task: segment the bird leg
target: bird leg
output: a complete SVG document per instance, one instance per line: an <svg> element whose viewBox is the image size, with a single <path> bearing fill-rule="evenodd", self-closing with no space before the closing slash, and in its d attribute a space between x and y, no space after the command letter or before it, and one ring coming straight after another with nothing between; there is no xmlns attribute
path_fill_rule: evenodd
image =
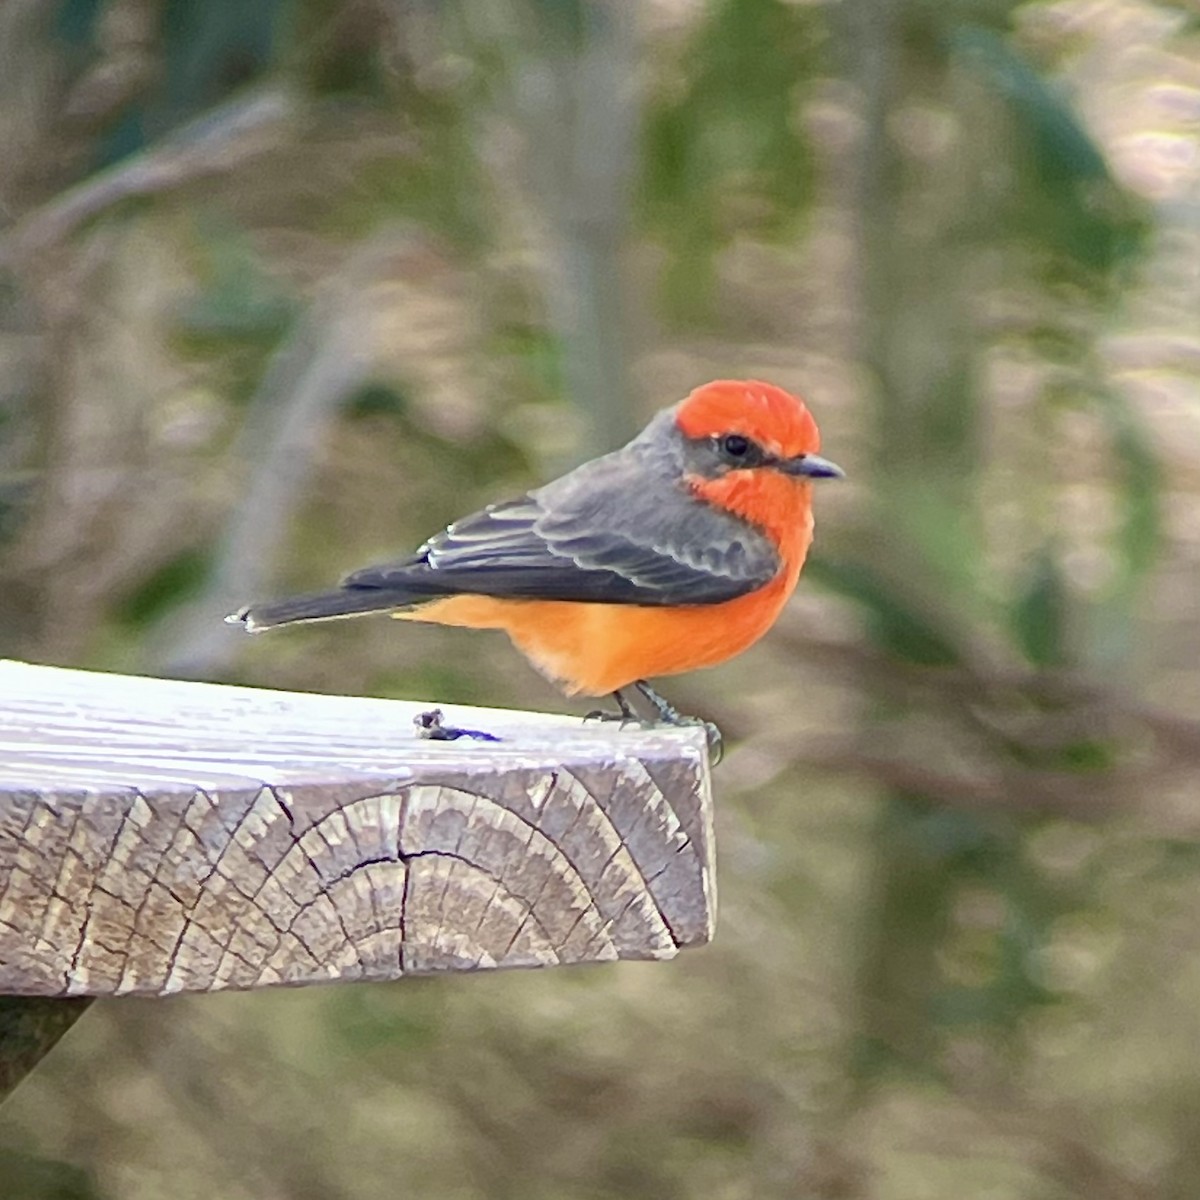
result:
<svg viewBox="0 0 1200 1200"><path fill-rule="evenodd" d="M636 680L633 685L637 690L652 706L655 710L661 723L673 725L696 724L697 718L685 717L650 685L644 680Z"/></svg>
<svg viewBox="0 0 1200 1200"><path fill-rule="evenodd" d="M661 724L679 727L699 727L704 729L711 757L714 765L720 762L723 755L723 736L715 723L693 716L682 714L644 680L636 680L633 685L655 710Z"/></svg>
<svg viewBox="0 0 1200 1200"><path fill-rule="evenodd" d="M699 727L704 729L712 762L715 766L723 756L723 737L718 727L713 723L697 717L682 714L644 680L636 680L632 685L655 710L657 721L647 722L641 719L621 690L612 692L620 712L615 713L604 710L594 710L585 716L584 721L620 722L623 727L631 723L653 728L655 724L677 727Z"/></svg>

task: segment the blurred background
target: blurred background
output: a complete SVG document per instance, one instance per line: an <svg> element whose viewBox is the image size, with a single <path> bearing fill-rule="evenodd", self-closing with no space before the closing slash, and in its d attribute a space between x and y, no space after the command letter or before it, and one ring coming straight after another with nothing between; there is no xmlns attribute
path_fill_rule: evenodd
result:
<svg viewBox="0 0 1200 1200"><path fill-rule="evenodd" d="M4 0L0 34L0 654L44 662L296 688L573 711L496 636L367 622L241 639L218 619L243 601L330 582L345 570L408 548L469 507L511 494L623 439L653 411L713 376L760 376L805 394L849 483L819 490L817 544L794 604L766 642L727 667L666 683L672 701L721 723L731 751L716 773L722 911L716 945L672 962L95 1006L0 1112L0 1197L96 1200L352 1200L400 1196L505 1200L1185 1198L1200 1196L1200 23L1191 2L1128 0Z"/></svg>

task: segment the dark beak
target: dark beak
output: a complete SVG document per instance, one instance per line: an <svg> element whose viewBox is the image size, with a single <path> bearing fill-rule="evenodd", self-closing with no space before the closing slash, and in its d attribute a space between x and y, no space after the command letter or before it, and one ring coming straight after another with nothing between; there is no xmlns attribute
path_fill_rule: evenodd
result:
<svg viewBox="0 0 1200 1200"><path fill-rule="evenodd" d="M845 477L845 472L834 463L816 454L804 454L780 461L777 467L788 475L813 479L832 478L840 479Z"/></svg>

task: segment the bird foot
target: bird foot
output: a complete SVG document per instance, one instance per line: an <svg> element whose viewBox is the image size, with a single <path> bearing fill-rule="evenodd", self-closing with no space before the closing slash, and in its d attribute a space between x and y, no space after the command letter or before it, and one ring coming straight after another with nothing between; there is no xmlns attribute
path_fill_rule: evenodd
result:
<svg viewBox="0 0 1200 1200"><path fill-rule="evenodd" d="M613 693L613 698L618 707L619 712L597 709L590 712L583 718L585 722L594 721L605 723L618 722L622 728L632 725L645 727L646 723L640 718L622 692L618 690Z"/></svg>
<svg viewBox="0 0 1200 1200"><path fill-rule="evenodd" d="M639 680L633 685L655 710L657 720L647 721L639 717L621 691L614 692L614 697L620 711L615 713L603 710L595 710L585 716L584 721L619 722L622 728L636 726L646 729L660 728L664 726L681 728L692 727L702 728L705 732L711 764L716 766L723 757L723 737L716 724L701 718L682 714L660 695L645 681Z"/></svg>
<svg viewBox="0 0 1200 1200"><path fill-rule="evenodd" d="M724 752L723 734L715 723L698 717L682 714L644 680L637 680L634 685L637 690L654 708L658 716L660 724L673 727L697 727L704 729L711 763L715 766L720 763Z"/></svg>

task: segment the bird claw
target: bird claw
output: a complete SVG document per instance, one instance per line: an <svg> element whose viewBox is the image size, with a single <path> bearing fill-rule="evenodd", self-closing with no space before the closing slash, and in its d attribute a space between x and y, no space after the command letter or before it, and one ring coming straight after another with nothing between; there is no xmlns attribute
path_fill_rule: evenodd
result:
<svg viewBox="0 0 1200 1200"><path fill-rule="evenodd" d="M640 728L644 729L650 727L645 721L636 715L597 709L584 715L583 719L584 723L593 722L604 724L617 724L621 730L629 728Z"/></svg>
<svg viewBox="0 0 1200 1200"><path fill-rule="evenodd" d="M705 733L710 762L714 767L720 763L724 756L724 745L723 736L720 729L714 722L700 718L692 717L682 717L680 721L670 723L678 726L702 728Z"/></svg>
<svg viewBox="0 0 1200 1200"><path fill-rule="evenodd" d="M640 718L620 689L613 692L613 698L617 705L618 712L612 712L608 710L597 709L590 712L583 718L585 722L596 721L604 723L619 722L620 728L624 729L629 726L647 727L647 723Z"/></svg>

